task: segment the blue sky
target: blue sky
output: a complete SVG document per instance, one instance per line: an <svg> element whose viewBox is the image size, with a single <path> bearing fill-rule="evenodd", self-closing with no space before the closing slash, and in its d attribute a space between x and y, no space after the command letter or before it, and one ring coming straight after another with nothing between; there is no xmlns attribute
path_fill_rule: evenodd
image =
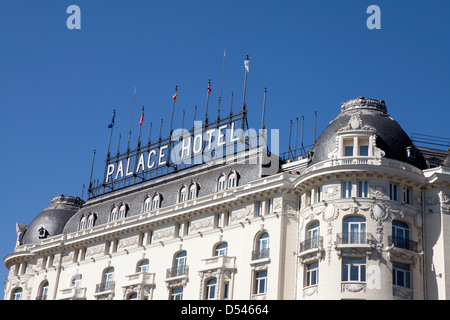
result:
<svg viewBox="0 0 450 320"><path fill-rule="evenodd" d="M289 121L305 116L304 145L313 141L314 111L317 111L317 136L340 111L340 103L362 96L386 101L388 112L409 134L418 133L450 138L448 130L450 81L450 2L445 0L421 1L386 1L380 0L252 1L164 1L2 0L0 6L0 120L1 171L0 198L2 202L0 230L0 254L2 258L14 250L16 222L28 224L59 194L81 196L83 184L88 185L93 149L97 152L93 178L102 178L109 133L108 126L114 108L117 112L111 149L116 150L118 135L122 134L122 151L129 130L134 88L137 88L131 145L136 145L140 107L145 106L145 121L141 132L147 137L150 120L156 128L164 117L163 133L168 134L174 88L178 85L178 98L173 127L180 127L182 109L186 112L186 121L192 121L194 106L198 106L197 116L204 113L208 78L213 82L208 114L215 116L221 81L223 53L226 48L222 107L229 109L230 93L234 91L233 110L238 111L242 102L245 55L250 55L250 72L248 78L246 99L249 111L249 126L256 128L260 126L264 87L268 88L265 123L269 129L280 129L280 151L288 150ZM81 8L81 30L69 30L66 25L68 7L73 4ZM378 5L381 10L381 30L369 30L366 25L369 5ZM3 297L3 279L7 278L6 266L0 263L0 297Z"/></svg>

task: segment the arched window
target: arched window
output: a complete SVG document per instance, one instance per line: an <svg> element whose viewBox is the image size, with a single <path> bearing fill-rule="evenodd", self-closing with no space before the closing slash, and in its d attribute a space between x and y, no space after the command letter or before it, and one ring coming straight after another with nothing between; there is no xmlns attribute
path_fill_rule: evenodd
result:
<svg viewBox="0 0 450 320"><path fill-rule="evenodd" d="M255 250L252 257L253 260L265 258L269 257L269 235L267 232L264 232L256 239Z"/></svg>
<svg viewBox="0 0 450 320"><path fill-rule="evenodd" d="M236 186L237 186L237 176L235 172L231 172L228 177L228 188L232 188Z"/></svg>
<svg viewBox="0 0 450 320"><path fill-rule="evenodd" d="M78 288L82 287L81 286L82 280L82 275L79 274L72 278L71 285L71 287Z"/></svg>
<svg viewBox="0 0 450 320"><path fill-rule="evenodd" d="M114 280L113 282L114 276L114 268L112 267L105 269L103 276L103 284L104 286L102 291L112 290L114 285Z"/></svg>
<svg viewBox="0 0 450 320"><path fill-rule="evenodd" d="M152 201L151 197L147 197L144 202L143 212L147 212L151 210L152 202Z"/></svg>
<svg viewBox="0 0 450 320"><path fill-rule="evenodd" d="M218 191L222 191L226 189L226 179L225 174L224 176L223 174L219 176L217 188Z"/></svg>
<svg viewBox="0 0 450 320"><path fill-rule="evenodd" d="M128 295L128 299L126 300L137 300L138 298L137 293L135 292L133 292Z"/></svg>
<svg viewBox="0 0 450 320"><path fill-rule="evenodd" d="M343 227L342 244L365 244L367 239L366 234L366 221L364 217L357 216L345 217L343 223Z"/></svg>
<svg viewBox="0 0 450 320"><path fill-rule="evenodd" d="M226 256L227 254L228 246L229 245L225 242L218 244L215 249L215 256Z"/></svg>
<svg viewBox="0 0 450 320"><path fill-rule="evenodd" d="M39 295L37 299L38 300L46 300L47 298L49 285L48 281L44 281L41 285L39 291Z"/></svg>
<svg viewBox="0 0 450 320"><path fill-rule="evenodd" d="M197 185L194 183L192 183L189 187L189 193L188 197L189 201L191 199L195 199L197 196Z"/></svg>
<svg viewBox="0 0 450 320"><path fill-rule="evenodd" d="M213 278L209 280L208 280L206 284L206 299L210 300L215 299L215 295L217 280L217 278Z"/></svg>
<svg viewBox="0 0 450 320"><path fill-rule="evenodd" d="M187 252L185 251L181 251L174 257L173 266L173 268L171 276L175 276L184 275L186 274L186 268Z"/></svg>
<svg viewBox="0 0 450 320"><path fill-rule="evenodd" d="M118 217L118 219L124 219L126 216L126 210L127 208L125 204L122 204L120 207Z"/></svg>
<svg viewBox="0 0 450 320"><path fill-rule="evenodd" d="M11 300L21 300L23 291L21 287L14 289L14 290L11 295Z"/></svg>
<svg viewBox="0 0 450 320"><path fill-rule="evenodd" d="M86 216L83 215L80 220L79 225L79 230L83 230L86 229L87 221Z"/></svg>
<svg viewBox="0 0 450 320"><path fill-rule="evenodd" d="M185 202L183 201L187 200L187 188L184 186L182 186L179 191L179 202Z"/></svg>
<svg viewBox="0 0 450 320"><path fill-rule="evenodd" d="M144 260L143 260L139 263L137 267L137 271L138 273L143 272L148 272L149 268L149 261L150 260L146 259Z"/></svg>
<svg viewBox="0 0 450 320"><path fill-rule="evenodd" d="M115 206L114 206L111 211L110 217L110 221L116 221L118 218L118 208Z"/></svg>
<svg viewBox="0 0 450 320"><path fill-rule="evenodd" d="M411 250L410 241L410 230L408 225L402 221L394 220L392 223L392 242L396 247Z"/></svg>
<svg viewBox="0 0 450 320"><path fill-rule="evenodd" d="M152 208L150 209L154 210L160 208L161 201L161 197L160 194L155 194L152 199Z"/></svg>
<svg viewBox="0 0 450 320"><path fill-rule="evenodd" d="M95 214L93 213L91 213L88 218L87 223L87 227L90 228L94 226L95 220Z"/></svg>
<svg viewBox="0 0 450 320"><path fill-rule="evenodd" d="M307 229L306 237L308 248L314 248L318 247L319 243L320 228L320 224L317 220L316 222L313 222Z"/></svg>

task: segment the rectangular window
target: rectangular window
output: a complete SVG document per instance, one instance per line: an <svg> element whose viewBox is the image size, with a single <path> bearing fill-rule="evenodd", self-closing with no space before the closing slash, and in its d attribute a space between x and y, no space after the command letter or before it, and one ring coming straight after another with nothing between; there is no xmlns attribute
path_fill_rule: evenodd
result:
<svg viewBox="0 0 450 320"><path fill-rule="evenodd" d="M362 156L368 156L368 145L360 145L359 148L359 155Z"/></svg>
<svg viewBox="0 0 450 320"><path fill-rule="evenodd" d="M351 198L352 196L352 182L350 181L346 181L342 182L342 197L345 198Z"/></svg>
<svg viewBox="0 0 450 320"><path fill-rule="evenodd" d="M170 300L182 300L183 294L183 287L180 287L172 289L171 293Z"/></svg>
<svg viewBox="0 0 450 320"><path fill-rule="evenodd" d="M322 200L322 187L317 187L316 192L316 199L317 203L320 203Z"/></svg>
<svg viewBox="0 0 450 320"><path fill-rule="evenodd" d="M318 285L318 273L319 271L318 262L317 262L307 265L306 278L306 286Z"/></svg>
<svg viewBox="0 0 450 320"><path fill-rule="evenodd" d="M398 199L398 185L396 184L390 184L390 200L392 200L397 201Z"/></svg>
<svg viewBox="0 0 450 320"><path fill-rule="evenodd" d="M358 181L358 197L368 197L368 181Z"/></svg>
<svg viewBox="0 0 450 320"><path fill-rule="evenodd" d="M218 228L222 227L222 214L220 213L216 215L216 227Z"/></svg>
<svg viewBox="0 0 450 320"><path fill-rule="evenodd" d="M267 202L267 214L272 214L273 212L273 199L269 199Z"/></svg>
<svg viewBox="0 0 450 320"><path fill-rule="evenodd" d="M393 262L393 285L399 286L407 288L411 288L410 279L410 269L409 265L395 262Z"/></svg>
<svg viewBox="0 0 450 320"><path fill-rule="evenodd" d="M342 281L351 281L362 282L366 281L366 258L354 258L344 257L342 261Z"/></svg>
<svg viewBox="0 0 450 320"><path fill-rule="evenodd" d="M410 189L405 187L403 190L403 202L407 204L410 204Z"/></svg>
<svg viewBox="0 0 450 320"><path fill-rule="evenodd" d="M344 149L344 156L349 157L353 156L353 146L345 146Z"/></svg>
<svg viewBox="0 0 450 320"><path fill-rule="evenodd" d="M256 216L262 216L262 203L261 201L257 201L256 204Z"/></svg>
<svg viewBox="0 0 450 320"><path fill-rule="evenodd" d="M229 225L231 224L231 218L232 214L231 216L231 211L227 211L226 216L226 224Z"/></svg>
<svg viewBox="0 0 450 320"><path fill-rule="evenodd" d="M267 271L261 271L256 273L255 282L255 294L262 294L266 293L267 279Z"/></svg>

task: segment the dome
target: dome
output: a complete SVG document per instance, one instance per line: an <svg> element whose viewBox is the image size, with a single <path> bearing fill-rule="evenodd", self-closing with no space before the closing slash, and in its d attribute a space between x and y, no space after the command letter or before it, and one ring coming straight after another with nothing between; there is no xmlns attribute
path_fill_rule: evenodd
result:
<svg viewBox="0 0 450 320"><path fill-rule="evenodd" d="M31 224L27 226L21 241L21 244L37 243L48 237L56 236L62 233L65 225L70 218L78 211L82 204L82 200L78 197L61 195L52 199L50 206L43 211L33 220Z"/></svg>
<svg viewBox="0 0 450 320"><path fill-rule="evenodd" d="M450 167L450 149L446 152L449 152L447 156L446 157L443 162L443 166Z"/></svg>
<svg viewBox="0 0 450 320"><path fill-rule="evenodd" d="M310 165L326 160L331 152L336 149L336 131L347 126L352 116L357 115L365 125L368 125L374 128L376 132L376 147L384 151L384 157L409 163L421 169L426 168L426 163L424 157L416 149L413 156L408 155L408 148L414 150L414 146L410 138L396 121L388 114L384 100L367 99L363 97L360 97L341 104L341 112L327 127L321 134L317 140L312 151L312 160Z"/></svg>

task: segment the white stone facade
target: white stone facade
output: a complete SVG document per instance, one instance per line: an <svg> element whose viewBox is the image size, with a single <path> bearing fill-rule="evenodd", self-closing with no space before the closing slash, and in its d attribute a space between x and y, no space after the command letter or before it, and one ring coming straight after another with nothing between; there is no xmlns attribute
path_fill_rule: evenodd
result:
<svg viewBox="0 0 450 320"><path fill-rule="evenodd" d="M144 210L146 195L153 194L152 184L111 194L86 202L81 209L94 212L101 205L112 207L110 203L127 203L128 195L136 195L128 206L137 210L134 214L121 219L46 238L38 243L20 244L3 260L10 271L5 290L5 299L112 299L116 300L137 299L241 300L376 299L422 300L423 299L450 299L450 259L449 225L450 209L450 166L422 169L403 161L385 157L385 150L376 144L379 128L367 124L357 114L336 132L335 143L326 159L314 163L308 158L283 163L277 174L245 180L230 188L203 195L152 210ZM232 165L227 165L216 172L228 172ZM343 107L343 112L356 106L352 103ZM18 225L18 237L23 231L24 225ZM235 172L244 175L244 166Z"/></svg>

